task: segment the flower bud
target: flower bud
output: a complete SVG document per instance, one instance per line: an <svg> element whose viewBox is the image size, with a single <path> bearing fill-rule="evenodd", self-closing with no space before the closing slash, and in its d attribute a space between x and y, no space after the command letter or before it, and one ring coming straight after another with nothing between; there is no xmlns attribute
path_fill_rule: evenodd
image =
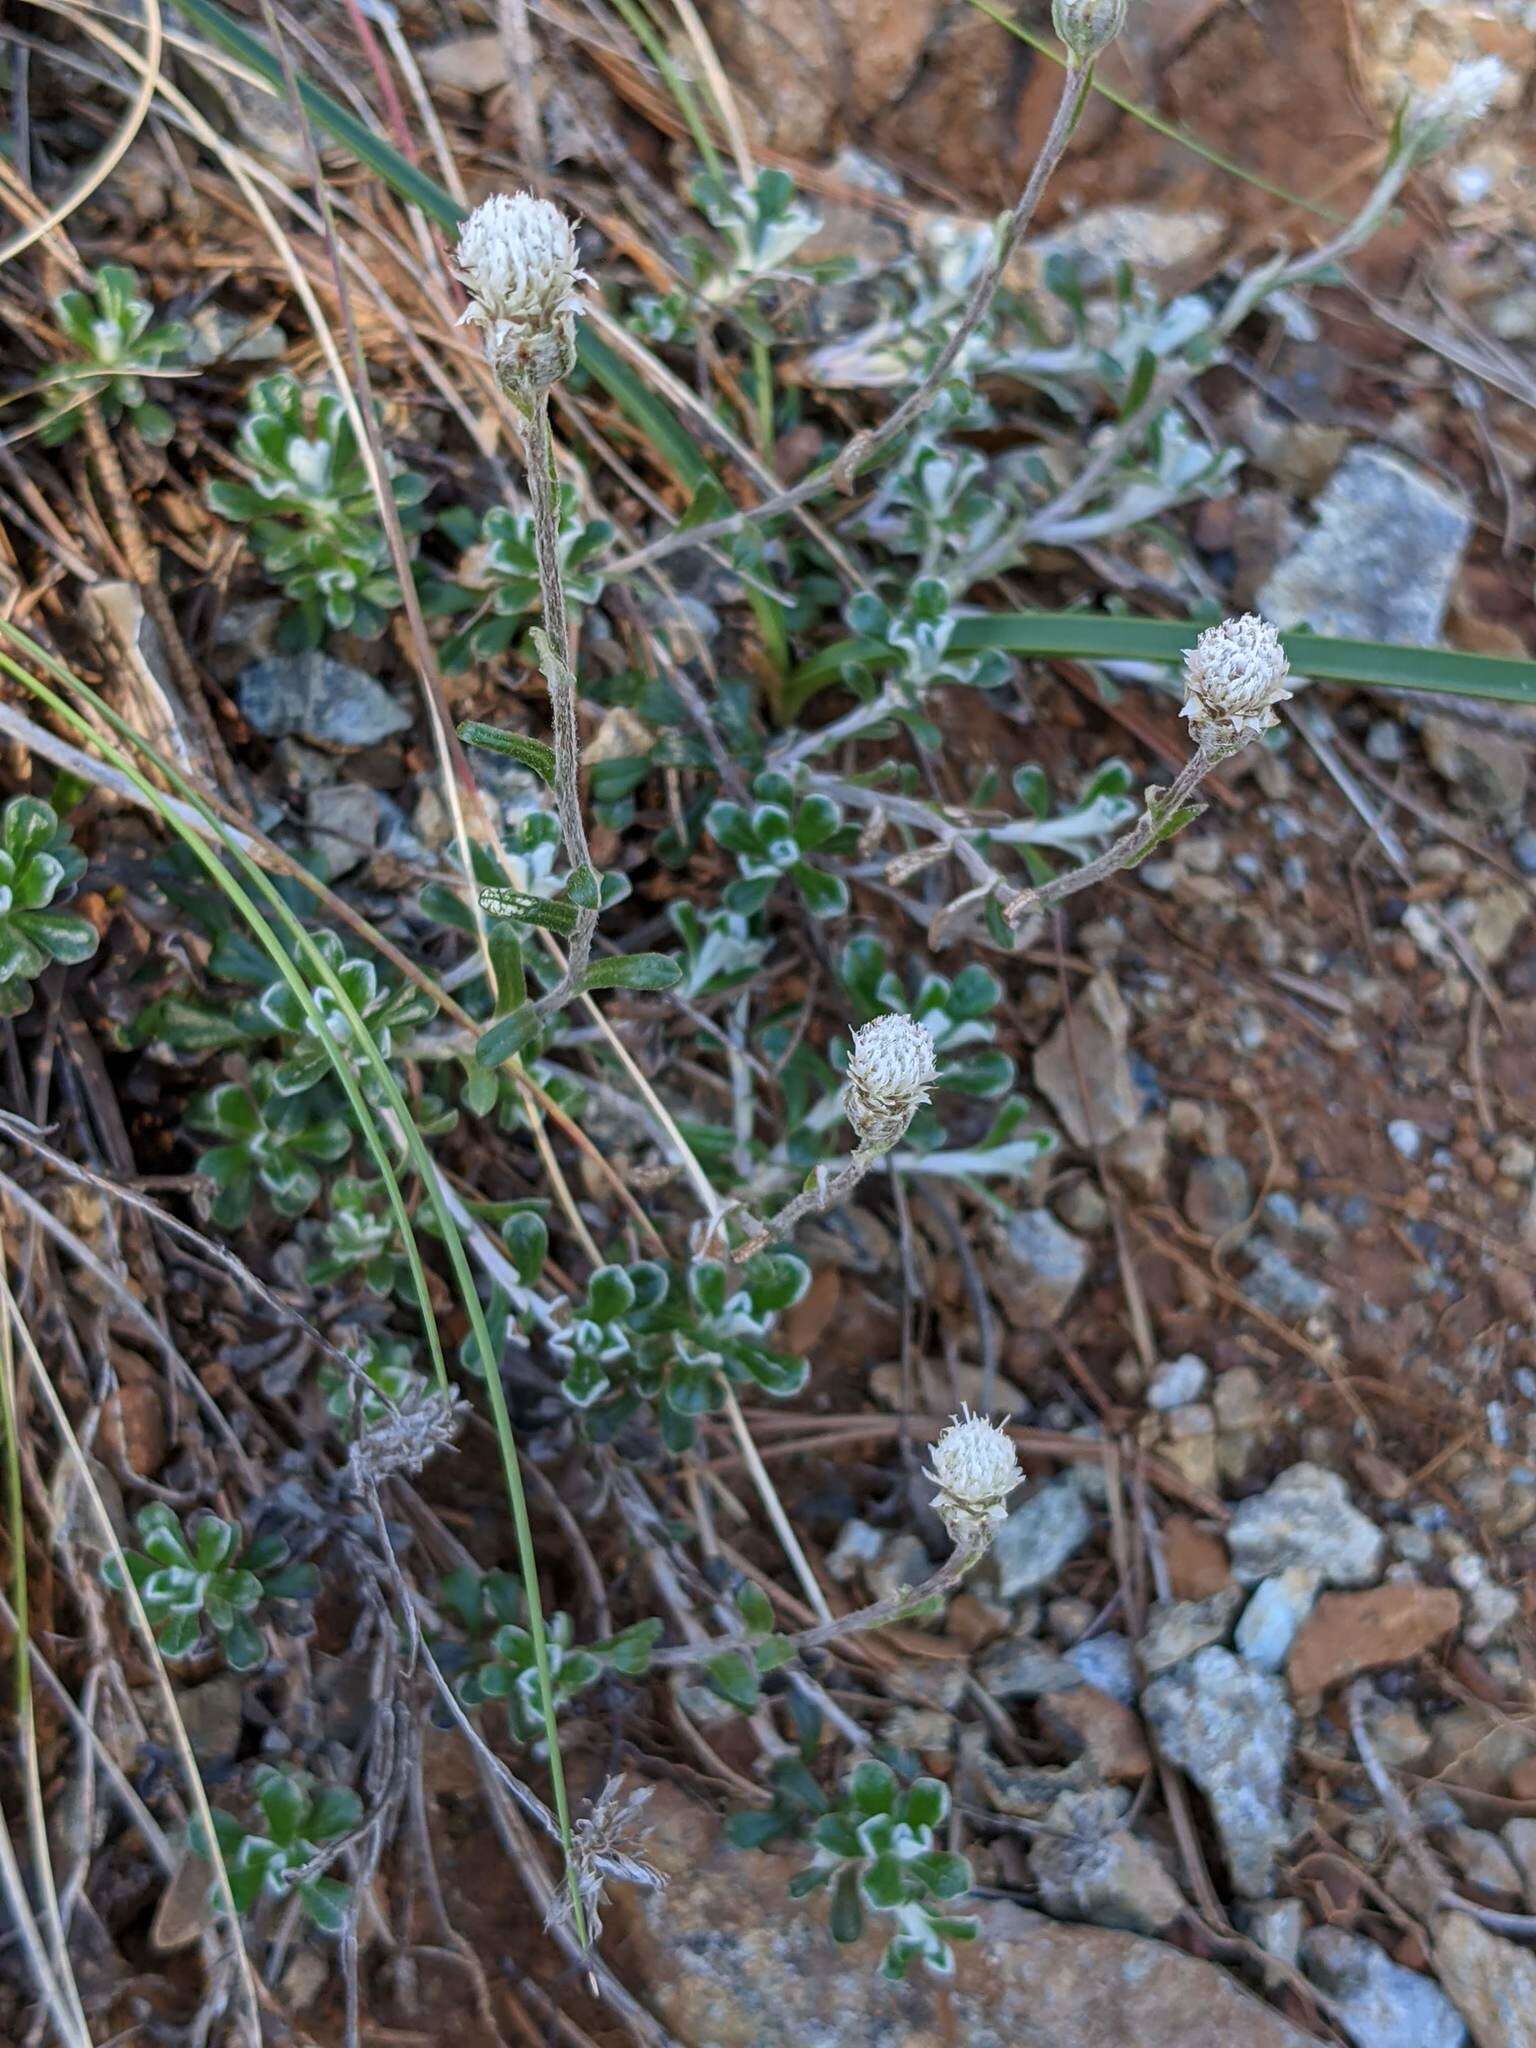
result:
<svg viewBox="0 0 1536 2048"><path fill-rule="evenodd" d="M574 321L581 305L576 286L583 281L571 222L556 206L529 193L495 194L474 210L463 222L457 252L457 271L472 301L460 319L484 328L486 356L505 389L521 401L548 389L575 365Z"/></svg>
<svg viewBox="0 0 1536 2048"><path fill-rule="evenodd" d="M939 1489L932 1503L957 1549L984 1549L1006 1517L1006 1498L1024 1480L1016 1454L1005 1428L962 1407L961 1416L953 1417L934 1445L932 1466L924 1473Z"/></svg>
<svg viewBox="0 0 1536 2048"><path fill-rule="evenodd" d="M1184 657L1186 698L1181 714L1189 723L1191 736L1202 750L1218 758L1230 754L1276 723L1274 706L1292 695L1283 687L1290 667L1274 626L1249 613L1205 630Z"/></svg>
<svg viewBox="0 0 1536 2048"><path fill-rule="evenodd" d="M1057 35L1080 65L1091 64L1123 30L1127 13L1127 0L1052 0L1052 20Z"/></svg>
<svg viewBox="0 0 1536 2048"><path fill-rule="evenodd" d="M1495 56L1459 63L1437 89L1410 97L1402 118L1403 143L1415 159L1421 159L1452 142L1460 132L1484 119L1507 74L1504 65Z"/></svg>
<svg viewBox="0 0 1536 2048"><path fill-rule="evenodd" d="M917 1109L927 1101L937 1072L934 1040L924 1026L900 1012L874 1019L856 1031L847 1067L844 1110L861 1143L876 1151L886 1151L904 1135Z"/></svg>

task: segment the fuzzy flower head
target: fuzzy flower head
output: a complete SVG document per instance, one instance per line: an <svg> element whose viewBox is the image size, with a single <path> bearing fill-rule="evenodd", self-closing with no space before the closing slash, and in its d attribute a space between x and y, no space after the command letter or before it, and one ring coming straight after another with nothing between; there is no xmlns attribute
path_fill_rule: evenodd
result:
<svg viewBox="0 0 1536 2048"><path fill-rule="evenodd" d="M1127 14L1127 0L1053 0L1052 16L1055 32L1081 66L1089 64L1122 32Z"/></svg>
<svg viewBox="0 0 1536 2048"><path fill-rule="evenodd" d="M1004 1427L963 1407L960 1416L953 1417L933 1447L933 1464L925 1474L939 1489L932 1503L957 1549L985 1549L1005 1518L1007 1497L1024 1479L1016 1454Z"/></svg>
<svg viewBox="0 0 1536 2048"><path fill-rule="evenodd" d="M872 1020L856 1030L847 1066L844 1111L863 1146L885 1152L904 1135L917 1109L928 1101L937 1070L934 1041L925 1027L904 1013L891 1013Z"/></svg>
<svg viewBox="0 0 1536 2048"><path fill-rule="evenodd" d="M595 1940L601 1929L606 1887L615 1882L656 1890L664 1888L667 1877L640 1852L640 1845L647 1831L641 1816L654 1788L645 1785L625 1793L622 1777L607 1779L587 1815L577 1821L572 1831L572 1869L589 1940ZM553 1897L545 1920L548 1927L570 1924L573 1914L569 1887L561 1887Z"/></svg>
<svg viewBox="0 0 1536 2048"><path fill-rule="evenodd" d="M1275 627L1255 615L1247 614L1203 631L1184 657L1186 698L1181 714L1189 723L1191 736L1207 753L1218 759L1232 753L1276 723L1274 706L1292 695L1284 686L1290 668Z"/></svg>
<svg viewBox="0 0 1536 2048"><path fill-rule="evenodd" d="M510 394L521 399L548 388L574 366L574 320L581 308L577 287L583 282L572 224L557 206L530 193L502 193L486 200L463 221L457 252L457 273L471 296L462 320L484 328L487 359Z"/></svg>
<svg viewBox="0 0 1536 2048"><path fill-rule="evenodd" d="M1506 76L1505 66L1495 56L1459 63L1436 90L1412 96L1403 114L1402 131L1406 145L1418 159L1450 144L1459 134L1484 119Z"/></svg>

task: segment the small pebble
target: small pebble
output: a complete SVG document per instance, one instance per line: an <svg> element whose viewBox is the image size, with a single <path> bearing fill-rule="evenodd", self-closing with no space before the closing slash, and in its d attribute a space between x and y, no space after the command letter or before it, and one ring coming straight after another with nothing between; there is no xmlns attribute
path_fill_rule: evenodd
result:
<svg viewBox="0 0 1536 2048"><path fill-rule="evenodd" d="M1200 1400L1205 1390L1209 1375L1205 1362L1193 1353L1185 1353L1178 1357L1160 1364L1154 1372L1147 1393L1147 1404L1156 1411L1166 1411Z"/></svg>

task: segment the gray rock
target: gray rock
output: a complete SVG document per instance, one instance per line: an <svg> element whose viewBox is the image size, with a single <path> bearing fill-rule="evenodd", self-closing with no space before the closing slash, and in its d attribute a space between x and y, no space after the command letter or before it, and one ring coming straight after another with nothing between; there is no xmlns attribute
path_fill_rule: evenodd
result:
<svg viewBox="0 0 1536 2048"><path fill-rule="evenodd" d="M1529 783L1529 743L1473 728L1450 718L1435 716L1426 720L1421 734L1425 750L1435 770L1453 786L1459 807L1478 813L1489 813L1514 820L1520 817Z"/></svg>
<svg viewBox="0 0 1536 2048"><path fill-rule="evenodd" d="M1435 1927L1433 1958L1443 1988L1466 2022L1476 2048L1536 2048L1536 1954L1488 1931L1469 1914L1453 1911L1444 1913Z"/></svg>
<svg viewBox="0 0 1536 2048"><path fill-rule="evenodd" d="M1008 1261L997 1271L998 1290L1011 1315L1021 1322L1036 1320L1053 1325L1061 1319L1088 1271L1089 1247L1061 1224L1047 1208L1034 1208L1018 1211L1008 1222L1005 1239Z"/></svg>
<svg viewBox="0 0 1536 2048"><path fill-rule="evenodd" d="M1168 1669L1225 1637L1243 1596L1237 1586L1226 1586L1201 1601L1157 1602L1150 1608L1137 1652L1143 1672L1149 1677Z"/></svg>
<svg viewBox="0 0 1536 2048"><path fill-rule="evenodd" d="M943 1979L914 1968L900 1985L881 1980L878 1967L886 1916L873 1916L863 1942L842 1950L827 1935L825 1899L789 1900L783 1863L771 1857L744 1857L722 1837L715 1817L663 1784L646 1812L651 1829L645 1850L669 1879L665 1891L616 1886L610 1914L630 1978L670 2038L704 2048L1054 2048L1316 2048L1310 2036L1252 1996L1229 1970L1131 1932L1054 1921L1004 1900L977 1899L978 1939L956 1945L955 1974Z"/></svg>
<svg viewBox="0 0 1536 2048"><path fill-rule="evenodd" d="M1076 266L1081 287L1088 292L1111 285L1120 266L1127 265L1139 276L1149 279L1196 272L1199 265L1220 244L1227 225L1223 215L1207 210L1165 210L1130 201L1095 207L1025 244L1016 266L1034 285L1043 280L1045 264L1053 256L1065 257Z"/></svg>
<svg viewBox="0 0 1536 2048"><path fill-rule="evenodd" d="M1294 1566L1311 1570L1330 1586L1359 1587L1374 1584L1381 1572L1387 1542L1382 1531L1350 1503L1344 1479L1335 1473L1305 1462L1286 1469L1264 1493L1238 1504L1225 1535L1235 1576L1247 1586Z"/></svg>
<svg viewBox="0 0 1536 2048"><path fill-rule="evenodd" d="M1456 2010L1432 1978L1392 1962L1375 1942L1339 1928L1324 1927L1311 1931L1301 1943L1301 1965L1314 1984L1335 2003L1331 2016L1357 2048L1464 2048L1467 2032Z"/></svg>
<svg viewBox="0 0 1536 2048"><path fill-rule="evenodd" d="M1165 1757L1180 1766L1205 1795L1236 1890L1245 1897L1262 1898L1272 1891L1274 1858L1289 1838L1281 1795L1295 1719L1279 1680L1244 1664L1224 1648L1211 1646L1145 1687L1140 1705Z"/></svg>
<svg viewBox="0 0 1536 2048"><path fill-rule="evenodd" d="M1318 521L1309 535L1278 565L1257 595L1256 609L1283 628L1306 623L1319 633L1429 647L1441 639L1446 608L1472 531L1472 514L1464 498L1383 447L1362 446L1350 451L1314 504Z"/></svg>
<svg viewBox="0 0 1536 2048"><path fill-rule="evenodd" d="M1010 1601L1048 1584L1091 1535L1092 1521L1075 1474L1068 1472L1040 1488L1011 1513L993 1543L992 1558L1001 1597Z"/></svg>
<svg viewBox="0 0 1536 2048"><path fill-rule="evenodd" d="M1251 1213L1253 1197L1251 1180L1242 1162L1231 1155L1198 1160L1191 1168L1187 1181L1184 1204L1186 1216L1193 1227L1208 1237L1220 1237L1243 1224Z"/></svg>
<svg viewBox="0 0 1536 2048"><path fill-rule="evenodd" d="M243 1721L243 1681L236 1673L225 1672L177 1693L177 1703L196 1761L205 1766L229 1762L239 1746Z"/></svg>
<svg viewBox="0 0 1536 2048"><path fill-rule="evenodd" d="M412 715L392 698L374 677L315 651L294 656L273 656L244 669L238 679L238 700L242 714L257 732L272 738L294 735L342 751L365 748L411 728Z"/></svg>
<svg viewBox="0 0 1536 2048"><path fill-rule="evenodd" d="M1078 1642L1065 1652L1065 1661L1078 1670L1087 1683L1124 1704L1131 1705L1136 1697L1137 1681L1133 1646L1125 1636L1112 1631Z"/></svg>
<svg viewBox="0 0 1536 2048"><path fill-rule="evenodd" d="M1520 1817L1506 1822L1501 1832L1506 1847L1520 1875L1526 1911L1536 1910L1536 1819Z"/></svg>
<svg viewBox="0 0 1536 2048"><path fill-rule="evenodd" d="M849 1585L879 1559L886 1542L886 1534L855 1516L844 1524L832 1549L826 1557L826 1569L839 1585Z"/></svg>
<svg viewBox="0 0 1536 2048"><path fill-rule="evenodd" d="M1026 1639L1005 1641L992 1647L977 1665L977 1678L999 1700L1036 1699L1051 1693L1074 1689L1086 1682L1078 1667L1035 1642Z"/></svg>
<svg viewBox="0 0 1536 2048"><path fill-rule="evenodd" d="M1411 1162L1417 1158L1423 1144L1423 1133L1421 1127L1409 1119L1399 1118L1389 1121L1386 1128L1388 1138L1395 1150L1405 1159Z"/></svg>
<svg viewBox="0 0 1536 2048"><path fill-rule="evenodd" d="M1499 1836L1461 1822L1443 1831L1436 1843L1453 1863L1462 1881L1456 1888L1477 1899L1510 1909L1518 1904L1524 1895L1523 1876L1507 1845Z"/></svg>
<svg viewBox="0 0 1536 2048"><path fill-rule="evenodd" d="M1199 1402L1204 1394L1209 1375L1205 1362L1194 1353L1184 1353L1177 1358L1161 1363L1154 1372L1148 1388L1147 1403L1154 1410L1166 1412L1189 1403Z"/></svg>
<svg viewBox="0 0 1536 2048"><path fill-rule="evenodd" d="M1033 1070L1036 1084L1051 1102L1075 1146L1108 1145L1139 1123L1142 1105L1129 1064L1127 1049L1130 1015L1113 977L1101 970L1075 1000L1070 1031L1065 1017L1034 1055Z"/></svg>
<svg viewBox="0 0 1536 2048"><path fill-rule="evenodd" d="M1186 1908L1183 1896L1151 1846L1101 1813L1095 1795L1065 1795L1056 1801L1046 1819L1054 1832L1037 1836L1030 1850L1030 1868L1044 1909L1060 1920L1085 1922L1147 1935L1158 1935L1180 1918Z"/></svg>
<svg viewBox="0 0 1536 2048"><path fill-rule="evenodd" d="M1268 1955L1285 1964L1295 1966L1306 1927L1306 1913L1300 1901L1292 1899L1261 1902L1245 1910L1241 1916L1241 1923L1247 1933Z"/></svg>
<svg viewBox="0 0 1536 2048"><path fill-rule="evenodd" d="M1298 1629L1311 1611L1319 1585L1318 1573L1306 1567L1291 1567L1263 1581L1253 1594L1238 1621L1234 1636L1237 1650L1246 1661L1265 1671L1278 1671L1284 1663Z"/></svg>
<svg viewBox="0 0 1536 2048"><path fill-rule="evenodd" d="M1283 1320L1301 1322L1326 1310L1333 1301L1333 1290L1327 1285L1303 1273L1281 1249L1266 1237L1251 1238L1247 1247L1255 1263L1245 1280L1246 1290L1255 1302Z"/></svg>
<svg viewBox="0 0 1536 2048"><path fill-rule="evenodd" d="M383 794L366 784L345 782L309 791L306 809L309 844L324 864L327 877L333 880L350 872L371 855L377 845L383 816Z"/></svg>

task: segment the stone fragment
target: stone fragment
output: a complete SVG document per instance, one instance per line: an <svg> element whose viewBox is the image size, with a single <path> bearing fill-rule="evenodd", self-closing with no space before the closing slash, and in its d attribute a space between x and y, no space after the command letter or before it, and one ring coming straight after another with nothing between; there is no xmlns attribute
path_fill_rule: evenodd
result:
<svg viewBox="0 0 1536 2048"><path fill-rule="evenodd" d="M296 734L318 745L345 752L370 747L412 727L412 714L394 700L375 677L315 651L303 654L275 656L244 669L238 679L238 702L242 714L256 731L271 739Z"/></svg>
<svg viewBox="0 0 1536 2048"><path fill-rule="evenodd" d="M1295 1719L1279 1681L1246 1665L1223 1648L1211 1646L1149 1684L1142 1695L1142 1710L1164 1756L1184 1770L1206 1797L1236 1891L1248 1898L1266 1897L1273 1888L1275 1858L1288 1839L1282 1792Z"/></svg>
<svg viewBox="0 0 1536 2048"><path fill-rule="evenodd" d="M1454 1590L1428 1587L1413 1581L1387 1584L1364 1593L1325 1593L1301 1628L1290 1651L1286 1672L1294 1695L1301 1697L1318 1694L1361 1673L1409 1662L1453 1632L1460 1619L1460 1601Z"/></svg>
<svg viewBox="0 0 1536 2048"><path fill-rule="evenodd" d="M1088 1271L1089 1246L1060 1223L1048 1208L1025 1208L1010 1216L1002 1240L1002 1255L994 1263L994 1278L1000 1299L1011 1321L1021 1327L1042 1323L1053 1326L1061 1320Z"/></svg>
<svg viewBox="0 0 1536 2048"><path fill-rule="evenodd" d="M1010 1601L1050 1583L1069 1559L1086 1543L1092 1532L1092 1520L1076 1474L1068 1471L1027 1496L1023 1503L1011 1513L993 1543L991 1557L1000 1596Z"/></svg>
<svg viewBox="0 0 1536 2048"><path fill-rule="evenodd" d="M663 2026L680 2042L726 2048L957 2048L1235 2048L1316 2048L1307 2035L1248 1993L1230 1971L1134 1933L1049 1919L1005 1901L979 1899L967 1907L980 1919L977 1941L956 1944L956 1974L944 1980L914 1969L899 1986L881 1980L877 1964L890 1928L885 1916L870 1915L862 1941L842 1950L828 1938L824 1899L788 1900L785 1880L804 1858L744 1856L724 1839L714 1816L669 1786L659 1786L646 1812L650 1827L644 1851L671 1879L663 1892L615 1886L606 1918L625 1956L627 1974Z"/></svg>
<svg viewBox="0 0 1536 2048"><path fill-rule="evenodd" d="M1464 2019L1476 2048L1536 2048L1536 1953L1487 1930L1469 1914L1449 1910L1435 1925L1433 1959L1443 1988Z"/></svg>
<svg viewBox="0 0 1536 2048"><path fill-rule="evenodd" d="M1350 1503L1345 1482L1337 1473L1304 1462L1286 1469L1264 1493L1238 1504L1228 1527L1226 1541L1236 1577L1248 1585L1294 1565L1314 1570L1327 1585L1367 1586L1381 1574L1386 1540L1381 1530Z"/></svg>
<svg viewBox="0 0 1536 2048"><path fill-rule="evenodd" d="M1334 2004L1331 2014L1356 2048L1465 2048L1466 2030L1456 2010L1431 1977L1394 1963L1374 1941L1339 1928L1321 1927L1307 1934L1301 1945L1301 1963L1308 1977Z"/></svg>
<svg viewBox="0 0 1536 2048"><path fill-rule="evenodd" d="M1132 1708L1084 1683L1071 1690L1054 1691L1040 1699L1035 1710L1038 1722L1070 1751L1084 1754L1100 1778L1107 1784L1136 1784L1151 1770L1152 1761L1140 1720Z"/></svg>
<svg viewBox="0 0 1536 2048"><path fill-rule="evenodd" d="M1316 525L1272 573L1258 595L1257 610L1282 628L1306 624L1320 634L1429 647L1441 641L1447 605L1472 531L1472 512L1464 497L1384 447L1362 445L1349 452L1315 502Z"/></svg>
<svg viewBox="0 0 1536 2048"><path fill-rule="evenodd" d="M1143 1634L1137 1648L1143 1671L1149 1678L1174 1666L1205 1647L1223 1640L1242 1601L1241 1589L1229 1583L1200 1602L1157 1602L1149 1609Z"/></svg>
<svg viewBox="0 0 1536 2048"><path fill-rule="evenodd" d="M1084 1149L1096 1143L1105 1147L1138 1124L1142 1104L1129 1065L1127 1048L1130 1014L1109 972L1099 972L1076 998L1070 1023L1065 1017L1035 1054L1033 1068L1036 1084L1050 1101L1073 1143Z"/></svg>

